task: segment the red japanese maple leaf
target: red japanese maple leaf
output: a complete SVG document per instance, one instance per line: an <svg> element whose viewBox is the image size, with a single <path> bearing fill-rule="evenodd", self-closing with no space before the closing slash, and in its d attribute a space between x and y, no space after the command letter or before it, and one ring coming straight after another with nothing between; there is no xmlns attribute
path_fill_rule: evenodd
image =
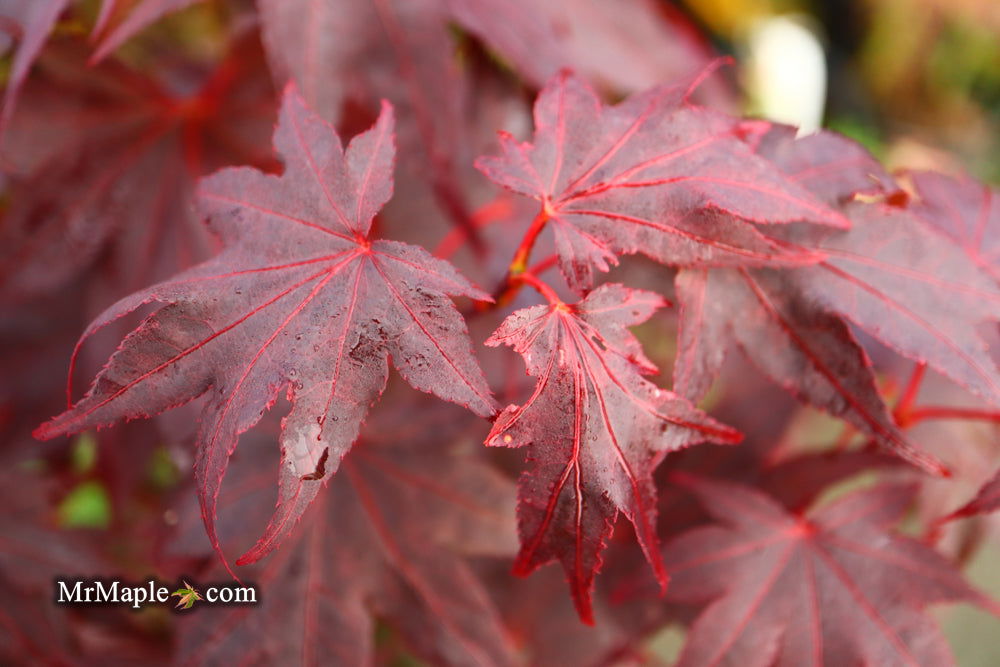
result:
<svg viewBox="0 0 1000 667"><path fill-rule="evenodd" d="M849 232L829 235L813 246L828 258L813 267L795 270L795 279L806 296L861 327L886 344L913 360L927 363L961 385L991 401L1000 405L1000 374L975 326L983 322L1000 320L1000 286L976 264L962 248L907 211L881 204L851 203L844 210L856 225Z"/></svg>
<svg viewBox="0 0 1000 667"><path fill-rule="evenodd" d="M374 644L377 622L392 635L398 634L411 652L435 665L500 665L513 663L513 648L484 585L469 561L470 556L508 556L517 545L513 523L514 489L510 481L487 465L476 452L458 446L467 430L476 421L444 406L406 399L381 411L343 463L340 471L303 520L303 528L276 555L247 572L258 585L259 605L201 609L198 623L182 625L179 645L181 662L279 662L293 656L304 664L371 664L381 652ZM267 483L275 459L270 440L255 430L241 447L220 498L220 530L231 539L253 539L247 527L270 511L274 500ZM184 529L180 537L191 549L205 546L196 506L181 510Z"/></svg>
<svg viewBox="0 0 1000 667"><path fill-rule="evenodd" d="M273 126L275 104L272 86L258 75L264 59L260 46L251 39L235 39L213 70L172 56L170 65L152 77L113 60L98 67L86 67L86 48L79 40L65 39L49 45L40 58L33 77L22 93L26 106L13 116L3 147L5 160L17 167L9 173L12 199L0 237L0 291L21 298L46 292L74 278L103 251L107 253L105 265L116 291L107 300L170 276L211 256L215 244L193 211L196 178L236 162L268 167L270 156L259 150Z"/></svg>
<svg viewBox="0 0 1000 667"><path fill-rule="evenodd" d="M280 498L275 514L260 542L237 562L250 563L268 553L287 535L356 438L361 421L386 384L389 355L398 371L412 386L466 406L479 415L492 415L495 405L472 353L463 320L445 294L487 298L446 263L411 245L367 238L372 219L392 194L393 112L387 103L374 128L354 138L345 152L334 130L310 111L293 87L285 93L273 144L286 165L280 178L248 168L229 168L201 181L199 196L204 213L226 247L219 256L172 279L122 299L99 316L85 332L84 339L111 321L149 301L166 302L126 338L83 399L35 431L43 439L157 413L208 392L198 442L196 473L206 526L215 546L214 511L218 489L240 434L253 426L284 388L294 405L283 423Z"/></svg>
<svg viewBox="0 0 1000 667"><path fill-rule="evenodd" d="M590 597L601 554L619 510L635 525L637 537L661 585L665 586L668 578L659 556L655 529L656 493L650 474L667 452L708 440L720 443L739 442L739 433L712 420L682 398L656 387L641 376L657 371L626 327L641 323L666 302L658 295L613 284L599 287L576 305L542 305L517 311L507 318L486 344L511 346L524 357L528 373L538 380L533 394L522 406L509 405L496 420L487 440L488 445L517 447L530 445L529 456L533 466L521 476L518 512L522 546L514 570L523 575L552 560L562 561L581 619L593 624Z"/></svg>
<svg viewBox="0 0 1000 667"><path fill-rule="evenodd" d="M475 144L470 117L489 105L469 69L460 67L453 26L469 31L514 68L527 82L538 86L564 66L578 67L614 90L631 91L638 82L659 81L667 74L689 73L707 62L707 54L684 41L679 58L664 35L673 33L653 6L643 0L618 3L646 27L638 36L631 29L626 36L594 29L594 24L608 27L608 10L593 0L554 0L542 3L531 0L361 0L352 3L335 0L258 0L262 32L277 83L295 80L307 101L327 120L336 121L360 110L374 113L379 99L388 99L400 109L400 156L405 161L416 158L438 205L469 234L474 246L481 250L469 207L470 192L465 153ZM643 44L642 58L595 58L596 49L608 54L610 44L625 39ZM656 67L645 63L648 53L657 54Z"/></svg>
<svg viewBox="0 0 1000 667"><path fill-rule="evenodd" d="M937 173L908 171L902 174L913 182L919 200L912 207L917 214L953 239L984 269L1000 281L1000 244L997 233L1000 229L1000 202L996 190L967 176L952 177Z"/></svg>
<svg viewBox="0 0 1000 667"><path fill-rule="evenodd" d="M926 362L962 385L992 401L1000 403L1000 375L975 330L977 323L1000 319L1000 288L970 260L970 254L908 211L878 203L870 205L851 201L841 209L853 224L852 229L838 232L807 230L789 237L827 256L824 261L792 272L805 298L854 323L913 360ZM872 157L858 147L849 152L842 147L849 141L836 137L793 140L787 129L767 134L757 146L758 151L826 201L846 201L856 192L891 191L893 186Z"/></svg>
<svg viewBox="0 0 1000 667"><path fill-rule="evenodd" d="M685 603L709 603L691 628L678 665L737 664L751 666L878 664L939 665L952 663L948 648L935 623L921 612L928 604L965 600L1000 614L997 605L968 585L953 565L923 543L889 532L915 497L914 486L890 485L862 490L803 515L793 514L767 496L747 487L728 483L682 478L718 523L690 531L667 545L664 557L674 577L668 598Z"/></svg>
<svg viewBox="0 0 1000 667"><path fill-rule="evenodd" d="M940 472L942 465L913 447L896 426L878 392L869 359L847 326L848 319L913 359L926 360L955 379L987 396L995 395L999 377L973 327L977 322L1000 317L1000 292L960 249L904 210L884 204L846 203L857 193L892 193L898 188L872 157L857 144L826 132L796 140L793 129L763 123L743 124L756 150L783 169L791 180L801 183L832 206L839 205L855 226L840 232L801 227L784 229L783 239L817 251L824 259L811 265L783 270L759 269L693 269L679 272L676 289L681 305L680 349L675 367L675 389L691 399L700 398L709 387L729 346L736 345L766 374L804 400L846 420L911 461L927 469Z"/></svg>
<svg viewBox="0 0 1000 667"><path fill-rule="evenodd" d="M761 371L801 399L847 421L910 461L932 470L943 469L932 457L915 449L895 424L878 391L869 358L842 319L817 307L813 301L802 297L788 276L777 270L720 269L706 270L687 269L679 273L676 279L676 293L681 305L680 347L675 365L675 391L694 400L703 396L718 373L728 348L736 347Z"/></svg>
<svg viewBox="0 0 1000 667"><path fill-rule="evenodd" d="M480 158L476 165L497 184L540 201L542 209L536 223L552 225L563 272L572 287L582 291L593 284L593 267L606 272L619 254L639 252L670 265L756 265L812 259L764 237L750 222L777 223L805 220L841 228L849 226L847 220L757 155L738 136L742 130L734 118L690 105L687 100L697 81L662 87L631 97L617 106L603 107L595 92L583 81L564 71L550 82L535 101L535 142L521 144L508 135L501 135L502 156Z"/></svg>

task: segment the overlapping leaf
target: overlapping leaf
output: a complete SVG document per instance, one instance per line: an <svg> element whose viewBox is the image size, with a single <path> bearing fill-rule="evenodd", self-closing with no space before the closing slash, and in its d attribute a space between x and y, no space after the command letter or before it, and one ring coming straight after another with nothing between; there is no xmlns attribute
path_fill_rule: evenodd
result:
<svg viewBox="0 0 1000 667"><path fill-rule="evenodd" d="M1000 290L961 247L943 237L907 211L886 205L852 202L842 208L854 225L848 231L819 234L809 230L797 239L827 256L823 262L793 272L804 296L852 322L910 358L925 361L960 384L994 402L1000 401L1000 377L974 327L981 322L1000 319ZM888 180L872 158L858 148L854 152L824 148L819 139L809 138L793 142L788 136L760 143L759 152L799 179L820 196L847 201L844 195L886 188Z"/></svg>
<svg viewBox="0 0 1000 667"><path fill-rule="evenodd" d="M763 372L799 398L844 419L911 461L931 469L940 469L940 465L927 455L915 450L895 424L878 391L869 359L844 321L802 297L789 277L775 270L720 269L701 270L681 271L676 280L676 292L681 305L680 347L675 368L675 391L694 399L703 396L718 373L727 349L735 345Z"/></svg>
<svg viewBox="0 0 1000 667"><path fill-rule="evenodd" d="M118 290L113 297L165 278L210 256L215 245L194 213L194 181L211 170L234 163L268 164L263 146L274 119L273 89L258 75L264 57L254 40L235 40L214 72L184 61L151 77L114 61L95 68L86 67L86 46L71 39L52 44L43 54L31 84L22 92L29 107L14 115L4 141L4 160L11 165L11 204L5 216L0 253L0 287L4 295L24 299L66 284L105 251L108 256L104 267Z"/></svg>
<svg viewBox="0 0 1000 667"><path fill-rule="evenodd" d="M952 177L932 172L910 172L903 172L912 182L920 199L912 209L925 220L946 234L962 247L983 269L991 273L995 279L1000 280L1000 204L994 189L969 177Z"/></svg>
<svg viewBox="0 0 1000 667"><path fill-rule="evenodd" d="M757 150L826 202L840 206L853 223L851 230L839 232L800 227L787 230L783 238L826 256L820 263L782 271L763 269L717 269L681 271L677 280L681 311L680 349L674 377L678 392L697 399L708 389L730 344L736 344L764 372L804 400L845 419L906 458L930 470L941 471L942 465L913 448L894 424L876 388L870 362L845 323L848 319L908 356L929 363L988 397L995 392L998 376L973 328L976 322L1000 316L1000 293L984 274L972 265L963 251L905 211L885 204L844 203L857 193L892 192L896 186L871 156L850 141L824 132L796 140L791 128L755 123L752 142Z"/></svg>
<svg viewBox="0 0 1000 667"><path fill-rule="evenodd" d="M907 211L881 204L851 203L844 210L856 225L850 232L828 236L814 246L829 257L816 266L798 270L796 279L805 295L831 311L846 318L911 359L929 364L961 385L996 404L1000 404L1000 375L975 327L983 322L1000 320L1000 289L992 278L974 263L963 249Z"/></svg>
<svg viewBox="0 0 1000 667"><path fill-rule="evenodd" d="M674 576L668 597L678 601L708 604L691 628L678 665L737 664L751 666L875 664L940 665L952 663L947 644L933 621L921 612L928 604L952 601L972 602L998 614L997 606L967 584L955 567L927 546L889 531L915 497L912 486L886 486L862 490L803 515L794 515L768 497L752 489L729 483L687 480L717 524L693 530L667 545L664 557Z"/></svg>
<svg viewBox="0 0 1000 667"><path fill-rule="evenodd" d="M601 89L623 94L644 90L664 81L679 79L699 71L712 60L711 47L696 37L683 13L653 0L619 0L612 5L600 0L446 0L450 13L459 24L480 38L532 84L540 87L561 68L568 66ZM729 104L732 96L723 85L708 85L713 101Z"/></svg>
<svg viewBox="0 0 1000 667"><path fill-rule="evenodd" d="M83 400L36 431L43 438L155 414L208 392L199 438L196 469L206 525L214 543L214 504L228 459L241 433L252 427L284 388L294 404L283 424L280 502L263 538L239 562L252 562L269 552L287 534L355 440L362 419L385 385L389 354L401 374L412 386L466 406L481 416L493 414L493 401L472 352L464 324L446 293L488 299L447 264L410 245L366 238L373 217L391 195L394 151L392 109L386 105L377 124L343 150L335 131L310 112L294 89L286 91L274 143L286 166L280 178L242 167L224 170L204 180L199 191L203 208L226 247L219 256L170 280L118 301L92 323L85 337L114 319L150 301L166 302L125 339Z"/></svg>
<svg viewBox="0 0 1000 667"><path fill-rule="evenodd" d="M383 656L376 634L398 635L413 654L436 665L500 665L513 663L512 647L486 589L469 562L469 556L508 556L517 545L513 524L514 490L512 483L486 465L476 453L457 446L466 430L476 421L420 401L405 403L406 408L419 407L419 412L399 411L392 414L396 424L377 418L303 522L303 528L278 553L248 573L258 585L259 605L251 607L203 608L196 622L181 626L180 662L280 662L292 658L304 664L371 664ZM270 439L253 433L240 450L220 502L220 527L229 539L245 541L254 537L247 527L272 509L268 482L275 459ZM206 544L195 505L180 512L185 521L181 537L189 549Z"/></svg>
<svg viewBox="0 0 1000 667"><path fill-rule="evenodd" d="M660 583L666 586L667 576L659 557L655 528L656 500L651 472L668 452L708 440L721 443L738 442L739 434L704 415L685 400L648 382L641 376L656 371L626 327L645 321L664 301L657 294L605 284L576 305L543 305L521 310L508 317L486 344L511 346L524 357L528 373L538 380L533 394L522 406L510 405L497 417L486 444L513 447L530 446L528 456L532 464L520 480L518 516L522 547L514 570L524 574L551 560L560 560L567 574L576 606L584 622L593 623L590 598L594 577L601 564L601 554L619 511L629 518Z"/></svg>
<svg viewBox="0 0 1000 667"><path fill-rule="evenodd" d="M815 259L766 238L749 222L780 223L805 220L836 227L848 227L846 219L752 151L739 137L741 129L733 118L688 104L692 83L661 87L631 97L617 106L605 107L588 84L564 71L548 84L535 103L535 134L533 143L520 143L507 135L502 136L502 156L480 158L476 165L497 184L541 202L541 215L553 227L564 276L578 291L592 286L594 268L607 271L619 254L639 252L670 265L753 265L810 261Z"/></svg>

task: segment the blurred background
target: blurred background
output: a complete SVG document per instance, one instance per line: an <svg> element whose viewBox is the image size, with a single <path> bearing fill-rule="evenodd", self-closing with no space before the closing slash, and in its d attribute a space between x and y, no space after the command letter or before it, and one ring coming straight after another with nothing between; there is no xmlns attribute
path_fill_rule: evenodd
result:
<svg viewBox="0 0 1000 667"><path fill-rule="evenodd" d="M746 111L809 127L819 123L860 140L892 168L902 166L931 168L951 172L965 171L992 184L1000 180L1000 160L996 160L1000 131L1000 3L988 0L686 0L680 6L718 48L735 55L742 64L739 77L748 97Z"/></svg>

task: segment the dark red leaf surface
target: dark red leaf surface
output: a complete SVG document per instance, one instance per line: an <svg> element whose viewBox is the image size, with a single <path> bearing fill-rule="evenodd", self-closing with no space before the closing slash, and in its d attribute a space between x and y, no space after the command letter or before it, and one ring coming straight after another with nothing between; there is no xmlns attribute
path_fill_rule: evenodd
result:
<svg viewBox="0 0 1000 667"><path fill-rule="evenodd" d="M958 243L983 269L991 273L995 279L1000 280L1000 234L1000 202L997 198L996 190L969 177L953 177L933 172L903 172L912 182L920 199L914 206L914 211L924 219Z"/></svg>
<svg viewBox="0 0 1000 667"><path fill-rule="evenodd" d="M667 575L660 560L656 532L656 496L650 473L668 452L701 442L735 443L739 433L709 418L680 397L657 387L642 377L656 371L626 327L641 323L666 302L658 295L612 284L599 287L577 305L543 305L517 311L487 340L487 345L508 345L524 356L528 374L538 379L533 395L521 406L509 405L497 419L486 441L491 446L530 447L528 455L532 465L520 480L518 515L522 546L514 571L525 574L554 559L563 563L581 619L593 624L590 597L595 574L601 566L601 555L619 510L628 517L661 585L666 585Z"/></svg>
<svg viewBox="0 0 1000 667"><path fill-rule="evenodd" d="M22 92L29 107L15 114L4 140L4 159L15 167L10 173L12 201L5 217L0 252L0 286L4 295L23 299L66 285L106 250L111 255L103 268L113 285L106 300L161 280L208 258L216 247L194 210L194 189L197 178L223 166L239 162L268 167L269 157L263 147L274 119L273 89L258 74L264 58L254 39L234 38L213 71L201 63L182 63L151 76L115 61L93 68L86 66L86 46L70 39L52 44L40 58L33 83Z"/></svg>
<svg viewBox="0 0 1000 667"><path fill-rule="evenodd" d="M965 582L953 564L974 562L1000 503L994 428L1000 416L964 392L1000 406L996 337L1000 306L997 190L970 177L906 171L891 176L865 148L845 137L740 117L735 83L752 69L715 70L714 37L739 51L742 13L659 0L0 0L0 503L0 661L4 664L269 664L594 665L658 664L675 634L686 639L680 665L949 665L953 658L927 607L942 602L973 603L1000 617L1000 608ZM234 579L257 587L257 605L197 604L188 609L53 605L53 579L63 575L208 588ZM843 16L831 34L831 119L866 102L844 87ZM894 164L912 131L879 108ZM954 634L959 657L980 649ZM652 378L658 367L672 370L673 386ZM958 164L921 152L952 173Z"/></svg>
<svg viewBox="0 0 1000 667"><path fill-rule="evenodd" d="M845 420L914 463L934 470L941 466L927 455L913 448L895 424L878 391L870 360L842 319L817 307L813 301L800 295L796 286L786 274L772 270L724 269L700 270L690 269L678 273L675 290L681 305L681 323L674 379L676 392L695 400L704 395L719 372L727 349L735 345L761 371L799 398Z"/></svg>
<svg viewBox="0 0 1000 667"><path fill-rule="evenodd" d="M850 230L820 235L809 232L797 240L828 256L824 262L794 272L805 296L854 323L911 359L930 364L953 380L995 403L1000 402L1000 375L975 330L977 323L1000 319L1000 291L987 275L972 262L968 248L950 242L910 213L884 204L847 203L842 211L854 223ZM761 140L757 150L826 201L847 201L853 193L892 192L894 186L874 159L856 144L826 132L795 140L788 129L775 128Z"/></svg>
<svg viewBox="0 0 1000 667"><path fill-rule="evenodd" d="M202 181L200 194L203 210L226 247L219 256L172 279L119 301L93 322L83 337L150 300L165 303L128 336L83 399L36 431L45 438L155 414L209 392L198 439L197 475L206 524L214 543L214 505L227 463L241 433L252 427L284 389L294 407L283 423L280 502L263 538L239 562L253 562L269 552L287 535L356 438L361 421L386 384L389 355L402 376L414 387L467 406L479 415L492 415L494 403L472 353L465 326L446 293L487 299L449 265L410 245L366 238L373 217L392 194L393 111L386 105L377 124L343 149L334 130L309 111L292 88L285 95L274 143L286 166L282 176L270 176L249 168L226 169Z"/></svg>
<svg viewBox="0 0 1000 667"><path fill-rule="evenodd" d="M1000 289L990 275L983 271L962 248L907 211L882 204L850 203L844 210L855 224L851 231L829 235L814 246L828 258L814 267L799 269L795 278L806 296L852 322L914 361L924 362L994 404L1000 404L1000 374L975 326L981 323L1000 320Z"/></svg>
<svg viewBox="0 0 1000 667"><path fill-rule="evenodd" d="M807 261L811 258L766 238L749 222L778 223L806 220L834 227L849 227L849 221L755 154L740 138L736 119L689 104L693 82L665 86L631 97L617 106L605 107L589 85L565 71L550 81L535 103L535 135L532 143L520 143L508 135L502 135L502 156L480 158L476 165L497 184L541 202L541 214L552 224L564 275L576 290L592 286L595 268L606 272L619 255L639 252L669 265L754 265Z"/></svg>
<svg viewBox="0 0 1000 667"><path fill-rule="evenodd" d="M362 440L343 462L342 469L304 519L302 529L273 557L246 573L261 586L261 605L257 606L201 609L197 622L185 624L180 644L181 664L201 664L231 660L272 663L292 660L298 664L374 664L384 647L376 646L376 623L391 629L413 653L435 665L502 665L514 663L513 649L484 586L471 565L470 557L507 556L515 549L513 484L483 462L476 452L457 445L474 420L419 400L420 415L395 413L396 425L377 419ZM254 434L238 453L220 500L220 528L233 539L251 540L253 519L265 517L273 505L270 481L276 457L269 438ZM195 505L182 513L191 522L186 531L207 548Z"/></svg>
<svg viewBox="0 0 1000 667"><path fill-rule="evenodd" d="M826 256L821 262L780 272L766 269L690 269L677 275L677 292L681 307L679 352L674 372L676 391L695 400L705 394L717 374L727 350L734 343L766 374L800 398L846 420L907 459L931 471L942 472L942 465L913 447L895 425L876 388L870 361L847 326L849 320L909 357L929 363L966 386L986 396L1000 396L997 371L974 327L976 323L1000 317L1000 291L962 250L905 210L879 203L848 202L856 193L893 193L897 188L878 163L857 144L825 132L796 139L793 129L759 122L743 125L751 145L830 205L839 205L854 224L849 231L825 231L801 227L769 232Z"/></svg>
<svg viewBox="0 0 1000 667"><path fill-rule="evenodd" d="M717 523L690 531L665 547L665 559L674 576L669 597L677 601L709 603L691 628L678 665L740 664L745 666L878 664L883 665L944 665L952 662L948 648L935 623L921 612L929 604L966 600L1000 614L999 607L969 586L951 564L926 545L889 531L914 499L913 486L884 486L859 491L801 516L791 514L770 498L750 488L727 483L685 479Z"/></svg>

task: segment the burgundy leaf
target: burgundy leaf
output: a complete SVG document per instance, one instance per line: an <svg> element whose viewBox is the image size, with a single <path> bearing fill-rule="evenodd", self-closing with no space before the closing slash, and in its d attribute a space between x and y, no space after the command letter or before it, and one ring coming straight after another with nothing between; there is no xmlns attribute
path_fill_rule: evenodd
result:
<svg viewBox="0 0 1000 667"><path fill-rule="evenodd" d="M889 532L915 497L914 487L894 485L862 490L803 515L793 515L772 499L750 488L727 483L688 479L683 482L691 488L718 523L693 530L668 544L664 556L674 576L669 598L679 601L708 603L691 628L679 665L737 664L751 666L878 664L943 665L952 663L947 644L934 622L921 611L930 604L952 601L972 602L998 614L998 605L970 587L952 565L923 543Z"/></svg>
<svg viewBox="0 0 1000 667"><path fill-rule="evenodd" d="M996 404L1000 404L1000 375L975 327L982 322L1000 320L1000 286L978 266L962 248L907 211L886 205L855 202L844 207L855 226L849 231L831 234L813 245L828 258L817 265L794 270L804 295L829 310L850 320L886 344L915 361L927 363L956 382Z"/></svg>
<svg viewBox="0 0 1000 667"><path fill-rule="evenodd" d="M593 267L606 271L620 253L641 252L660 262L676 265L761 265L783 260L803 261L802 256L764 238L753 226L725 214L698 212L705 206L763 224L807 220L844 228L850 223L753 153L738 137L735 119L688 104L691 83L662 87L630 98L617 106L604 107L588 84L564 72L550 82L535 103L535 143L522 145L506 134L502 138L503 156L480 158L476 165L497 184L541 202L541 219L552 223L565 277L578 290L593 284Z"/></svg>
<svg viewBox="0 0 1000 667"><path fill-rule="evenodd" d="M742 124L749 143L755 146L757 152L779 166L789 179L805 188L823 201L831 205L844 203L858 194L877 194L893 192L899 188L881 165L863 146L841 135L827 131L817 131L799 138L795 127L759 121L749 121Z"/></svg>
<svg viewBox="0 0 1000 667"><path fill-rule="evenodd" d="M511 346L524 357L529 375L538 379L533 395L521 406L509 405L497 419L486 441L491 446L530 447L528 456L533 465L520 480L518 515L522 547L514 570L523 575L552 560L562 561L581 619L593 624L590 596L603 549L620 510L634 524L637 537L661 585L665 586L668 578L658 554L658 540L655 529L656 499L651 473L668 452L708 440L720 443L739 442L739 433L707 417L680 397L657 387L641 377L656 371L626 327L645 321L665 301L657 294L604 284L577 305L543 305L521 310L508 317L486 344Z"/></svg>
<svg viewBox="0 0 1000 667"><path fill-rule="evenodd" d="M250 572L258 584L259 607L202 608L198 622L181 626L180 657L184 663L282 662L293 656L304 664L373 664L379 656L375 629L399 634L411 652L435 665L511 665L513 649L489 597L468 556L507 556L517 544L513 526L514 486L472 453L453 445L475 421L419 402L406 401L405 422L380 431L381 442L362 440L343 462L342 470L303 520L303 528L279 552ZM274 500L269 483L276 459L269 439L257 437L241 446L220 499L220 528L248 539L248 519L267 514ZM190 507L191 531L204 541L196 507ZM409 410L423 407L415 417Z"/></svg>
<svg viewBox="0 0 1000 667"><path fill-rule="evenodd" d="M842 209L853 224L851 230L818 234L815 229L790 235L795 240L828 256L825 261L795 272L804 297L857 324L878 339L916 361L926 362L962 385L992 401L1000 403L1000 376L974 329L979 322L1000 319L1000 289L971 260L968 252L934 232L927 224L904 211L886 205L851 202ZM758 151L826 201L844 201L857 192L891 192L895 187L874 160L855 143L823 133L793 141L789 128L774 127L759 141Z"/></svg>
<svg viewBox="0 0 1000 667"><path fill-rule="evenodd" d="M652 0L619 0L612 4L596 0L446 0L450 12L457 22L483 40L533 84L541 86L562 67L570 67L600 88L622 93L637 92L660 83L691 75L703 69L714 57L708 42L700 38L681 12ZM732 105L733 96L724 86L707 86L713 100Z"/></svg>
<svg viewBox="0 0 1000 667"><path fill-rule="evenodd" d="M705 270L688 269L677 274L676 291L681 307L678 353L674 371L675 391L695 401L705 395L719 371L727 349L735 345L765 374L802 400L847 421L904 458L928 470L941 471L944 467L930 456L913 448L894 422L878 392L870 360L842 319L817 307L814 301L802 297L788 276L776 270L719 269Z"/></svg>
<svg viewBox="0 0 1000 667"><path fill-rule="evenodd" d="M294 81L311 107L329 122L348 117L351 110L375 114L381 99L387 99L400 109L399 137L403 162L423 175L441 209L459 226L476 239L462 179L463 151L467 150L465 80L458 64L444 0L361 0L348 3L336 0L258 0L264 41L277 84Z"/></svg>
<svg viewBox="0 0 1000 667"><path fill-rule="evenodd" d="M104 268L110 276L113 298L169 276L211 256L215 245L193 209L196 178L228 164L247 162L264 167L274 160L256 148L274 125L273 89L258 73L264 57L254 40L238 40L229 45L221 62L211 71L184 61L151 77L112 60L96 68L86 67L84 45L62 39L45 50L23 97L31 107L15 114L4 143L4 159L18 167L11 175L12 201L4 221L0 251L0 283L5 293L24 299L66 285L106 249L109 253Z"/></svg>
<svg viewBox="0 0 1000 667"><path fill-rule="evenodd" d="M920 200L912 208L918 215L949 236L957 243L985 270L991 273L994 279L1000 280L1000 245L997 233L1000 229L1000 207L995 190L969 177L952 177L932 172L903 172L912 181Z"/></svg>
<svg viewBox="0 0 1000 667"><path fill-rule="evenodd" d="M221 255L170 280L122 299L97 318L84 334L84 339L114 319L152 301L166 302L128 336L82 400L35 432L45 438L155 414L208 392L199 435L196 471L206 527L215 546L214 507L226 466L241 433L252 427L284 388L294 406L283 423L280 501L264 536L238 563L253 562L270 552L289 532L356 438L361 421L386 384L388 357L410 385L464 405L480 415L493 415L495 405L472 353L465 326L446 293L487 298L448 265L415 246L367 238L372 219L391 195L394 151L392 109L387 104L374 128L354 138L345 152L334 130L310 111L291 87L285 95L273 144L286 165L280 178L248 168L229 168L203 180L199 191L203 209L225 246Z"/></svg>
<svg viewBox="0 0 1000 667"><path fill-rule="evenodd" d="M676 278L681 308L679 351L674 373L676 391L694 400L703 396L716 376L728 347L734 343L767 375L805 401L847 421L908 460L932 472L943 473L943 465L913 447L895 425L878 392L870 362L845 323L847 318L908 356L931 363L954 378L988 395L997 379L995 368L973 327L978 321L998 318L1000 291L969 262L965 254L912 216L888 205L851 202L842 207L855 225L848 231L832 232L800 227L768 231L827 255L823 262L782 272L760 269L708 269L683 271ZM831 205L850 201L858 193L891 193L897 188L874 159L857 144L824 132L796 139L791 128L756 121L742 126L754 148Z"/></svg>

